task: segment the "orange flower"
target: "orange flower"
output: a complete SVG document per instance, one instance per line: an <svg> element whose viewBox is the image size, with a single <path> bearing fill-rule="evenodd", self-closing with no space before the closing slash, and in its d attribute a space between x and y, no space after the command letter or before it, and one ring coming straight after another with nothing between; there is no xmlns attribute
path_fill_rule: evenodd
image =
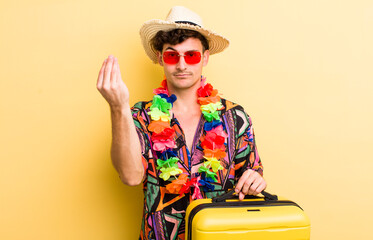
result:
<svg viewBox="0 0 373 240"><path fill-rule="evenodd" d="M173 180L170 184L166 185L166 189L168 192L169 193L175 194L179 194L180 190L184 185L187 182L188 178L187 174L181 174L177 179Z"/></svg>
<svg viewBox="0 0 373 240"><path fill-rule="evenodd" d="M211 96L209 97L199 97L198 99L198 103L202 105L206 105L210 103L215 103L220 101L220 97L218 96Z"/></svg>
<svg viewBox="0 0 373 240"><path fill-rule="evenodd" d="M169 128L170 128L170 124L168 122L160 121L153 121L149 124L148 129L150 132L161 133L164 129Z"/></svg>
<svg viewBox="0 0 373 240"><path fill-rule="evenodd" d="M214 158L219 159L226 157L224 156L226 156L226 152L221 149L213 149L215 150L208 149L204 149L204 156L210 158L216 157Z"/></svg>

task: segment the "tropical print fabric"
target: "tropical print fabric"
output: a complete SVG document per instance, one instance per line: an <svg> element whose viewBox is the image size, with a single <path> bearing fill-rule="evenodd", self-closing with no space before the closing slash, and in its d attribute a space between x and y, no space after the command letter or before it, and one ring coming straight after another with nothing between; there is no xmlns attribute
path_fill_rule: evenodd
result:
<svg viewBox="0 0 373 240"><path fill-rule="evenodd" d="M139 102L132 107L132 114L140 141L142 150L142 159L146 175L143 180L144 202L144 207L142 223L139 239L144 240L152 239L161 240L175 240L184 239L185 233L185 211L190 202L193 201L192 196L193 191L181 194L174 194L167 190L166 186L171 182L166 181L160 177L161 171L157 169L157 153L152 149L151 142L151 133L148 129L151 119L148 113L150 112L151 101L147 102ZM227 190L232 188L242 174L247 169L252 169L263 175L263 167L257 151L252 123L250 118L241 106L222 98L221 102L224 108L221 110L220 119L228 136L225 141L225 157L219 161L223 168L217 171L216 182L203 184L199 183L200 191L203 198L211 198L222 193ZM175 130L176 136L177 156L180 160L177 162L178 166L183 172L181 176L190 179L196 179L201 175L198 171L205 161L201 144L201 137L204 133L204 125L209 123L201 116L194 138L192 149L187 148L184 134L178 121L173 115L170 126ZM189 186L193 189L193 184Z"/></svg>

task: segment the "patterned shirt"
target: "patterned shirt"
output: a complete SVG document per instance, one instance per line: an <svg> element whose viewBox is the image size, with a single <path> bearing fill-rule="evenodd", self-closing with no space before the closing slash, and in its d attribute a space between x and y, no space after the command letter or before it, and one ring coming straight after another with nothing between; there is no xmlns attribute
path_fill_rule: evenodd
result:
<svg viewBox="0 0 373 240"><path fill-rule="evenodd" d="M140 140L142 152L142 160L146 174L143 181L144 201L144 206L141 230L139 239L144 240L152 239L161 240L175 240L184 239L185 233L185 222L184 220L186 208L193 199L190 193L180 195L168 193L165 187L171 181L165 181L159 177L160 172L156 166L157 155L151 147L151 142L150 137L152 133L147 130L151 120L148 114L151 101L149 102L138 102L131 109L137 132ZM221 101L224 107L220 114L220 119L228 135L225 143L226 147L226 156L220 162L224 169L217 171L217 182L213 183L215 190L200 188L203 198L211 198L220 194L232 188L242 174L247 169L252 169L263 175L263 167L256 148L254 134L250 117L245 112L243 107L227 100L222 98ZM170 126L176 131L176 139L177 151L180 161L178 162L179 168L191 178L198 176L198 169L204 161L200 138L203 133L203 127L206 120L201 116L193 141L193 145L191 151L187 147L184 134L177 119L172 117Z"/></svg>

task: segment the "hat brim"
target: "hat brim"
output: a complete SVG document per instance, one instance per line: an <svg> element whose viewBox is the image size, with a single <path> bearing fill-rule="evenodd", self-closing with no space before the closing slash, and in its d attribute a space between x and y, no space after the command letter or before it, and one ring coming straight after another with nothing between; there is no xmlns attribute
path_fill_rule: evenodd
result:
<svg viewBox="0 0 373 240"><path fill-rule="evenodd" d="M202 34L207 40L209 44L209 49L210 55L215 54L221 52L228 47L229 43L228 39L212 31L199 26L195 26L190 24L184 23L175 23L162 20L154 19L156 20L151 20L144 23L140 30L140 35L143 46L146 53L153 62L154 63L158 63L157 56L157 50L155 50L150 42L153 37L160 31L169 31L175 29L187 29L196 31Z"/></svg>

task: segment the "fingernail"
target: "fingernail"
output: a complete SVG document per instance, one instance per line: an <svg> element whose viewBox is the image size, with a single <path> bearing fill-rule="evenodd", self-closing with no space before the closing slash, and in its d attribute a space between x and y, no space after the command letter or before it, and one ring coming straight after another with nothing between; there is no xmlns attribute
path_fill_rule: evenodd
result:
<svg viewBox="0 0 373 240"><path fill-rule="evenodd" d="M237 189L234 190L236 191L234 192L239 193L239 190Z"/></svg>

